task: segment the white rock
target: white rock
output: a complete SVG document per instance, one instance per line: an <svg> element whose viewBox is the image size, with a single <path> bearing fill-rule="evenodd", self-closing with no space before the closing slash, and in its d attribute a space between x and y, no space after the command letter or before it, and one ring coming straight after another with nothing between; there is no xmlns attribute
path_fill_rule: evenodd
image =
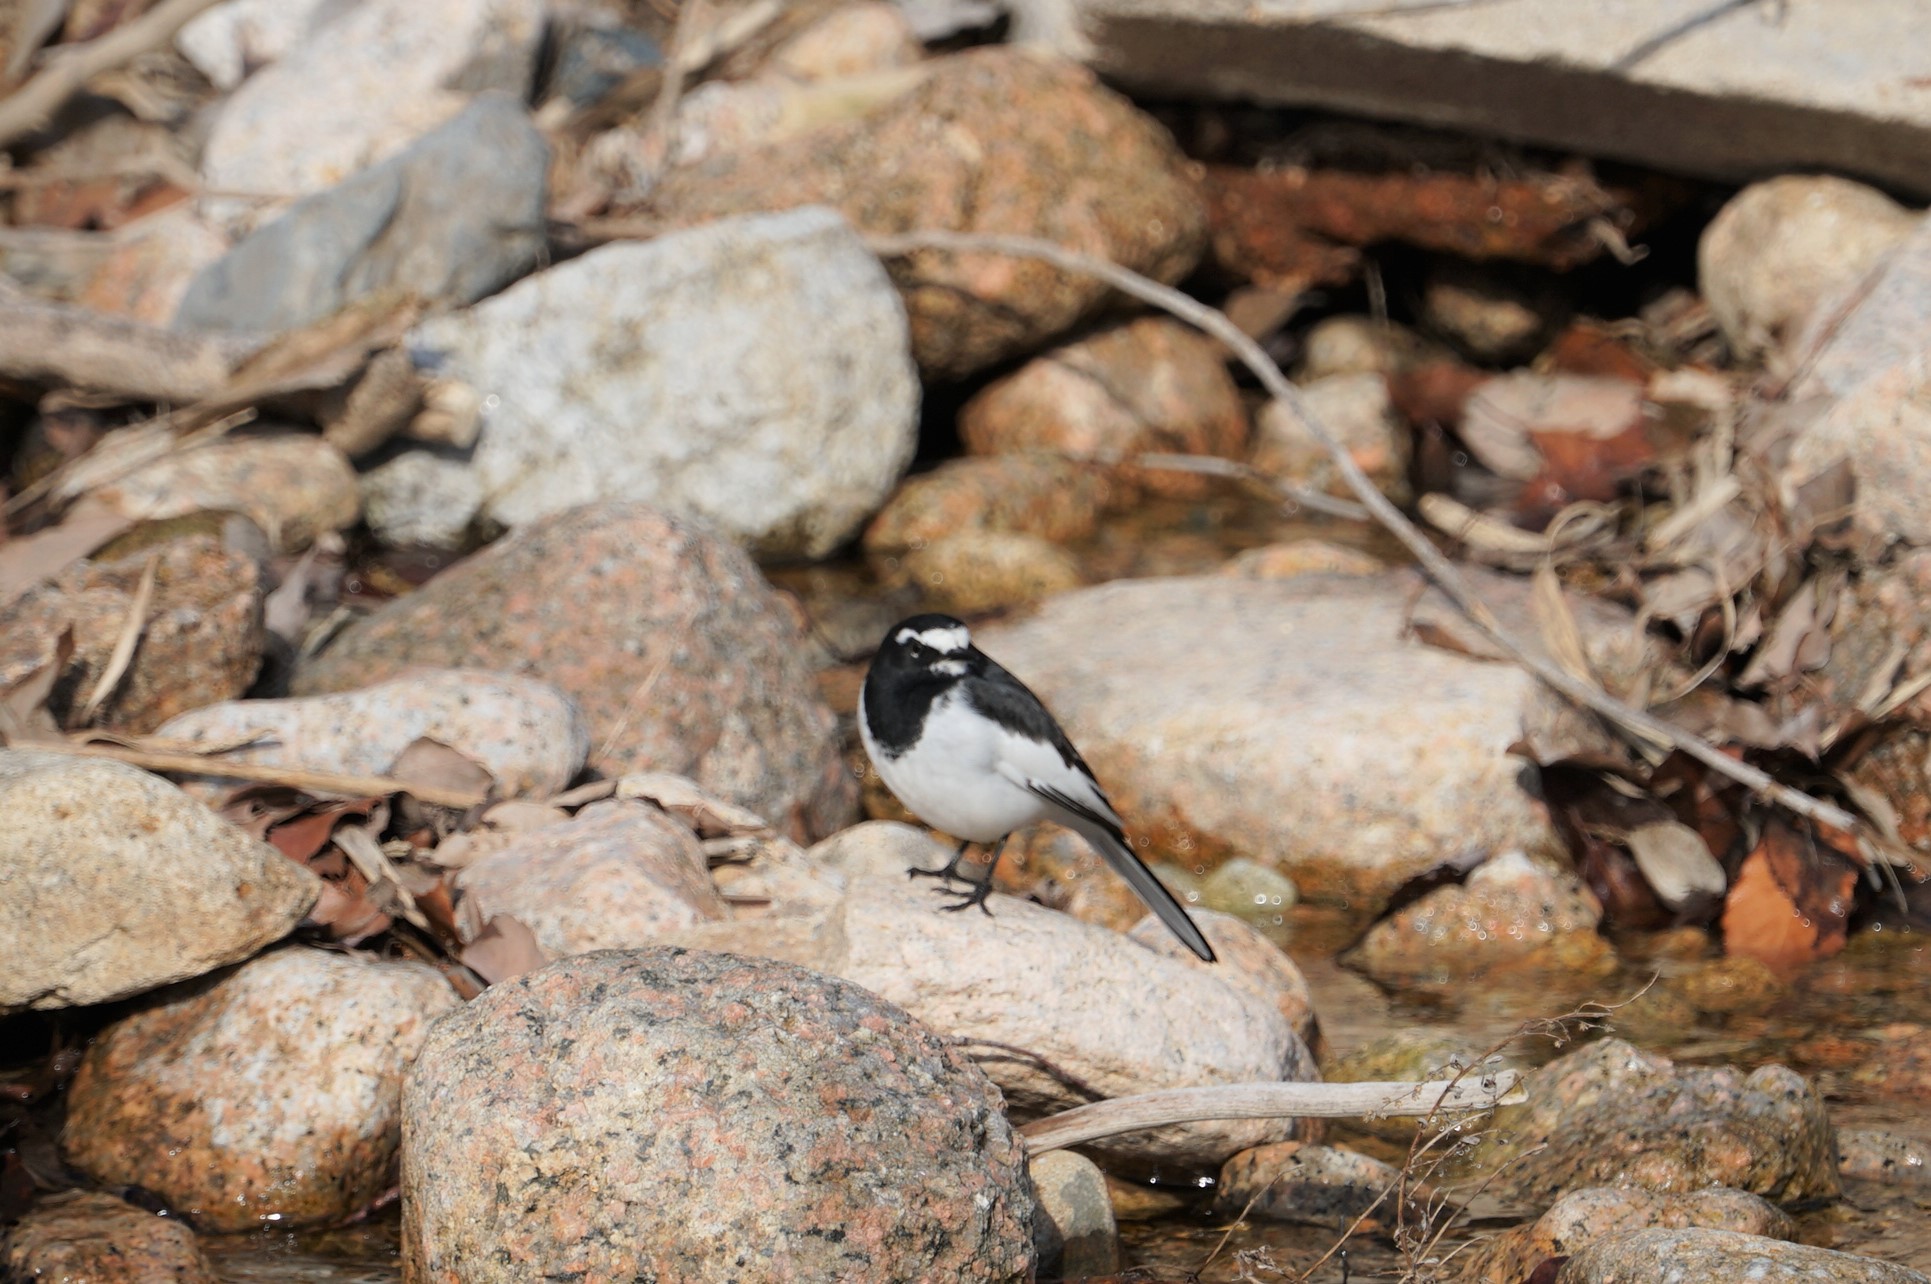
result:
<svg viewBox="0 0 1931 1284"><path fill-rule="evenodd" d="M1262 996L1254 976L1236 982L1147 948L1117 933L1027 902L996 894L989 900L992 915L942 913L931 888L898 875L852 879L846 895L831 912L813 920L753 920L692 929L670 939L693 947L778 957L857 982L943 1033L1022 1047L1110 1097L1174 1087L1257 1081L1307 1081L1318 1077L1312 1057L1279 1008ZM1127 1165L1206 1168L1247 1147L1294 1136L1295 1120L1246 1120L1179 1125L1095 1142L1089 1150ZM984 1068L1021 1115L1039 1115L1081 1104L1086 1098L1025 1057L1002 1054L985 1059ZM936 868L950 853L934 840L923 863Z"/></svg>
<svg viewBox="0 0 1931 1284"><path fill-rule="evenodd" d="M1481 848L1551 850L1557 845L1543 804L1523 784L1524 764L1508 747L1560 717L1560 705L1519 668L1421 642L1410 629L1432 602L1405 573L1372 577L1311 574L1279 581L1210 577L1123 581L1058 596L1021 624L981 630L978 644L1040 694L1095 769L1132 830L1141 815L1209 851L1238 853L1287 873L1306 894L1376 899L1449 853ZM1627 613L1580 599L1571 603L1593 662L1611 673L1633 674L1644 651ZM1513 633L1536 639L1526 580L1479 574L1476 587ZM1192 864L1182 849L1153 848L1148 857Z"/></svg>
<svg viewBox="0 0 1931 1284"><path fill-rule="evenodd" d="M1919 218L1874 188L1827 175L1786 175L1751 185L1730 200L1705 230L1698 247L1699 286L1733 351L1742 360L1759 359L1789 339L1819 304L1859 282L1880 258L1909 237Z"/></svg>
<svg viewBox="0 0 1931 1284"><path fill-rule="evenodd" d="M1307 408L1348 452L1356 464L1383 488L1392 490L1404 488L1409 452L1409 434L1395 412L1385 376L1378 372L1335 373L1309 382L1300 391ZM1269 401L1259 416L1252 463L1263 472L1298 483L1318 481L1337 492L1351 494L1340 480L1327 451L1279 401Z"/></svg>
<svg viewBox="0 0 1931 1284"><path fill-rule="evenodd" d="M359 483L365 521L388 545L455 549L464 546L486 501L479 473L462 460L427 450L406 450L359 474Z"/></svg>
<svg viewBox="0 0 1931 1284"><path fill-rule="evenodd" d="M1802 485L1847 463L1856 487L1854 519L1861 531L1878 540L1931 544L1931 221L1926 221L1902 244L1847 316L1838 302L1825 302L1813 315L1796 347L1809 368L1786 398L1796 405L1813 399L1824 411L1804 425L1794 440L1780 481L1791 505Z"/></svg>
<svg viewBox="0 0 1931 1284"><path fill-rule="evenodd" d="M598 499L629 499L700 517L759 551L820 556L839 545L883 502L911 460L916 442L919 395L902 306L881 265L834 212L802 208L781 214L732 218L642 243L613 244L527 279L464 313L429 320L410 337L420 361L485 393L485 420L470 462L492 520L511 526ZM385 511L381 535L447 523Z"/></svg>
<svg viewBox="0 0 1931 1284"><path fill-rule="evenodd" d="M651 804L613 800L591 805L567 822L522 835L466 866L460 881L465 891L476 897L485 916L506 912L528 925L549 956L559 958L607 948L633 948L652 943L675 930L726 916L726 906L711 883L704 853L694 834Z"/></svg>
<svg viewBox="0 0 1931 1284"><path fill-rule="evenodd" d="M0 1012L19 1007L55 1008L117 1000L246 958L293 929L318 896L319 880L265 844L248 837L168 782L124 764L25 749L0 751L0 941L5 941L6 965L0 969Z"/></svg>
<svg viewBox="0 0 1931 1284"><path fill-rule="evenodd" d="M360 0L226 0L189 21L174 38L177 49L220 90L233 90L247 75L281 58L324 25L353 10Z"/></svg>
<svg viewBox="0 0 1931 1284"><path fill-rule="evenodd" d="M225 755L238 761L294 765L346 774L387 775L405 748L421 737L439 741L480 764L494 777L497 796L548 796L560 792L582 768L589 751L588 731L576 703L552 684L519 675L459 669L423 669L403 678L340 694L283 699L230 701L185 713L164 724L157 734L173 739L228 744L254 734L264 739Z"/></svg>
<svg viewBox="0 0 1931 1284"><path fill-rule="evenodd" d="M283 58L247 79L219 109L203 152L201 170L207 186L216 190L296 197L326 188L394 152L454 116L479 91L499 88L521 99L528 96L544 24L545 0L362 0L347 13L308 32ZM276 212L273 204L217 198L208 205L221 221L252 226Z"/></svg>

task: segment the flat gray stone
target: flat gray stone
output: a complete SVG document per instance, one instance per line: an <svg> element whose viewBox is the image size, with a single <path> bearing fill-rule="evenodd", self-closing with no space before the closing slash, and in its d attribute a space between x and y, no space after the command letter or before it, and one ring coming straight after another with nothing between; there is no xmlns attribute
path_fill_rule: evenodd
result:
<svg viewBox="0 0 1931 1284"><path fill-rule="evenodd" d="M1707 0L1513 0L1468 5L1415 0L1018 0L1017 36L1077 57L1133 92L1165 98L1217 98L1324 107L1464 129L1716 177L1747 178L1773 170L1818 167L1851 172L1921 193L1931 192L1931 97L1918 86L1931 23L1920 0L1837 0L1830 4L1742 5L1700 21L1718 7Z"/></svg>
<svg viewBox="0 0 1931 1284"><path fill-rule="evenodd" d="M432 305L465 306L532 270L544 246L547 146L521 104L504 94L482 94L454 118L400 153L301 201L248 237L193 278L174 321L178 328L267 332L299 327L325 318L359 299L389 291L405 293Z"/></svg>

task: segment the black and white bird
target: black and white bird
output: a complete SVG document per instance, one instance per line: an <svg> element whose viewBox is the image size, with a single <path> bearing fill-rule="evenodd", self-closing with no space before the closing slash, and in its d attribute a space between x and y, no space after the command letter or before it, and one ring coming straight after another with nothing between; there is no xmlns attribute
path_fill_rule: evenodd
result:
<svg viewBox="0 0 1931 1284"><path fill-rule="evenodd" d="M1215 952L1182 906L1126 844L1122 820L1105 797L1093 773L1040 700L1024 684L973 645L967 626L951 616L924 613L899 622L885 635L868 670L859 706L860 731L866 751L887 788L926 823L962 841L952 860L943 870L913 872L952 880L969 843L993 844L993 866L1011 832L1033 822L1050 819L1077 831L1178 938L1201 959L1212 963ZM991 864L984 877L949 910L984 904L992 886Z"/></svg>

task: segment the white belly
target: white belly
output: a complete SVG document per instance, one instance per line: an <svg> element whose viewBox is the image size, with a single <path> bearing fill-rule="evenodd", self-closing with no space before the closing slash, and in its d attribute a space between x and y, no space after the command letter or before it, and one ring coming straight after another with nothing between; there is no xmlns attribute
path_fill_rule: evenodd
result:
<svg viewBox="0 0 1931 1284"><path fill-rule="evenodd" d="M949 695L934 704L918 745L896 758L887 758L877 748L860 712L861 736L874 765L889 789L928 825L961 839L990 844L1023 826L1053 814L1049 804L1001 772L1001 764L1011 760L1010 736L978 719L961 713Z"/></svg>

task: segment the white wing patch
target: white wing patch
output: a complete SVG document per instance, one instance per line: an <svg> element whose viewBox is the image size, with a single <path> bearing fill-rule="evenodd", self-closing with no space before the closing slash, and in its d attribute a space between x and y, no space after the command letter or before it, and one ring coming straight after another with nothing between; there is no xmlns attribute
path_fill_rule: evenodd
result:
<svg viewBox="0 0 1931 1284"><path fill-rule="evenodd" d="M996 769L1002 776L1032 793L1036 784L1048 787L1118 825L1124 824L1108 803L1093 780L1084 773L1068 765L1053 746L1007 734L1002 737Z"/></svg>
<svg viewBox="0 0 1931 1284"><path fill-rule="evenodd" d="M943 654L961 653L971 646L969 630L963 625L930 628L920 631L909 628L900 629L895 636L895 641L901 644L915 641Z"/></svg>

